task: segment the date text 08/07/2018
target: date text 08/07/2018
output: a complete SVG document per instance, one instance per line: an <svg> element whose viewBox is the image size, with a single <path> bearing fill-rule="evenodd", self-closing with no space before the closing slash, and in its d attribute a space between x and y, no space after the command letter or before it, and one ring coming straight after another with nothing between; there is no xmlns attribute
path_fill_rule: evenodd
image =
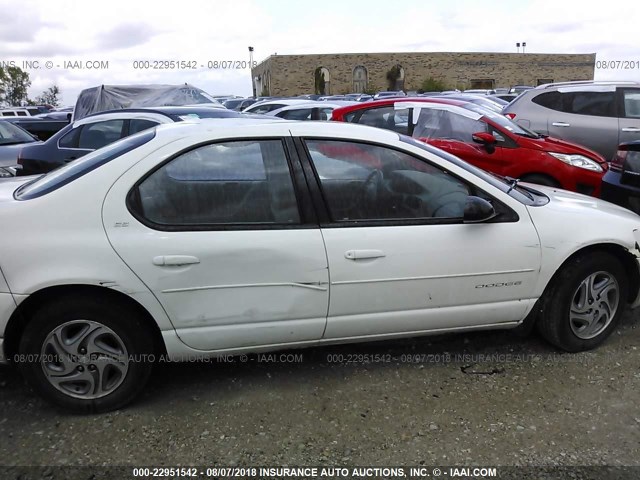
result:
<svg viewBox="0 0 640 480"><path fill-rule="evenodd" d="M209 60L202 62L194 60L134 60L131 65L134 69L141 70L186 70L209 69L223 69L228 70L253 68L257 65L257 61L237 60Z"/></svg>

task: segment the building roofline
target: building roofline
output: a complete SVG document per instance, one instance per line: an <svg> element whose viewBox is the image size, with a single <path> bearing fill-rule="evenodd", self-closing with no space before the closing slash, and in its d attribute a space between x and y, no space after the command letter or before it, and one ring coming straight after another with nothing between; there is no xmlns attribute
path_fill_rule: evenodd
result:
<svg viewBox="0 0 640 480"><path fill-rule="evenodd" d="M315 53L293 54L274 54L270 55L257 64L255 68L267 62L272 58L277 57L287 58L298 57L334 57L338 56L367 55L413 55L417 54L432 55L494 55L520 57L523 56L571 56L575 57L580 56L596 56L597 52L581 53L553 53L531 52L524 53L520 52L499 52L481 51L467 52L445 51L400 51L398 52L354 52L332 53Z"/></svg>

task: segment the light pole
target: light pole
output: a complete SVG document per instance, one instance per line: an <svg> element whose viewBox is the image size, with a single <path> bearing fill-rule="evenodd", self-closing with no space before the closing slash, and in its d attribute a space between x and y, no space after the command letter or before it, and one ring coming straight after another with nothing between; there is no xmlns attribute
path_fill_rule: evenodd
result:
<svg viewBox="0 0 640 480"><path fill-rule="evenodd" d="M516 43L517 51L519 54L520 43L518 43L520 42Z"/></svg>
<svg viewBox="0 0 640 480"><path fill-rule="evenodd" d="M525 53L526 42L522 42L522 53Z"/></svg>
<svg viewBox="0 0 640 480"><path fill-rule="evenodd" d="M250 72L251 84L253 96L255 99L256 95L256 89L253 77L252 68L253 70L253 54L254 48L250 45L248 48L250 60L249 59Z"/></svg>

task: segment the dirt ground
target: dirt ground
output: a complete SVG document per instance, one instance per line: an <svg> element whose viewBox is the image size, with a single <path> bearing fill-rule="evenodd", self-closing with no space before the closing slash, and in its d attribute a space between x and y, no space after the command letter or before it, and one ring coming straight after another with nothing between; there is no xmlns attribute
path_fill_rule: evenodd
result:
<svg viewBox="0 0 640 480"><path fill-rule="evenodd" d="M626 313L622 325L603 346L589 353L561 354L535 335L523 340L507 332L486 332L311 349L251 357L243 361L159 365L148 387L135 403L118 412L83 417L60 412L32 394L12 367L0 367L0 457L2 465L152 465L156 466L213 465L239 466L262 465L516 465L640 465L640 312Z"/></svg>

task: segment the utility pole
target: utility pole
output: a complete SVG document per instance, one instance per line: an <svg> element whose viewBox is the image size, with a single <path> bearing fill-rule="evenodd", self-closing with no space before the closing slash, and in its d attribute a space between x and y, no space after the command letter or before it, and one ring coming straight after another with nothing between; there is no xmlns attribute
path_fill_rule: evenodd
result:
<svg viewBox="0 0 640 480"><path fill-rule="evenodd" d="M254 48L250 45L248 48L250 60L249 59L251 84L252 89L253 97L256 98L256 88L253 76L253 71L252 73L253 65L253 54Z"/></svg>

